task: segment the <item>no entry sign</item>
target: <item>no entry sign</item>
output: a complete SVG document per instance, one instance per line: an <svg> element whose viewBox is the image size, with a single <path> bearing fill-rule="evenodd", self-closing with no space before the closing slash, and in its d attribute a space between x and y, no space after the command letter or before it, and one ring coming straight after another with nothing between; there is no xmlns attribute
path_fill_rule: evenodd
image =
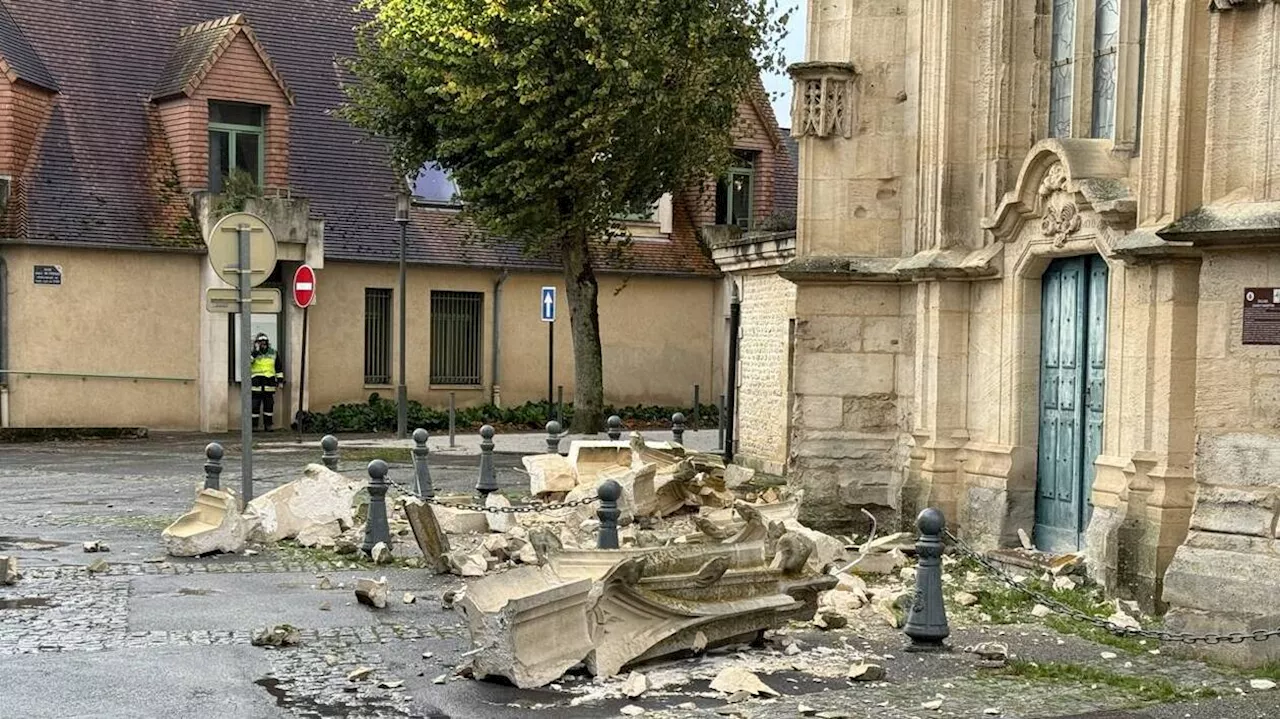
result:
<svg viewBox="0 0 1280 719"><path fill-rule="evenodd" d="M293 298L296 305L300 308L306 308L315 300L315 272L309 265L303 264L296 269L293 285Z"/></svg>

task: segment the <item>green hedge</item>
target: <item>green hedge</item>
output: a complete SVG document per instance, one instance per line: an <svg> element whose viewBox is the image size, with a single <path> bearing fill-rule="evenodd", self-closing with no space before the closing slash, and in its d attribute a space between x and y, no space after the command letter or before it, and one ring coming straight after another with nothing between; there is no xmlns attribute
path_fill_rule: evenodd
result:
<svg viewBox="0 0 1280 719"><path fill-rule="evenodd" d="M394 430L397 423L397 402L374 393L366 403L334 405L328 413L300 413L306 431L333 433L346 432L368 433ZM492 404L456 409L455 427L459 431L477 429L487 423L500 430L543 430L549 417L554 417L554 405L546 402L530 402L516 407L497 407ZM634 405L620 408L605 406L604 417L618 414L627 430L670 426L670 417L677 412L685 413L687 426L692 427L693 413L691 408ZM425 407L417 401L409 401L407 411L409 429L424 428L433 433L448 429L448 411ZM718 423L718 409L713 405L703 405L700 413L699 428L715 428ZM573 405L567 402L563 408L564 424L570 425L573 415Z"/></svg>

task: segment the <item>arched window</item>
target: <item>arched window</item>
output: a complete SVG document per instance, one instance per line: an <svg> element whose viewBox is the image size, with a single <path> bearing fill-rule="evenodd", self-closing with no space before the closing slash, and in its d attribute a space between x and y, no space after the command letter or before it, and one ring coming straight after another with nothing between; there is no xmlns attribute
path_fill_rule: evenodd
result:
<svg viewBox="0 0 1280 719"><path fill-rule="evenodd" d="M1073 59L1075 43L1075 0L1053 0L1051 40L1049 131L1049 137L1071 137L1072 98L1073 94Z"/></svg>

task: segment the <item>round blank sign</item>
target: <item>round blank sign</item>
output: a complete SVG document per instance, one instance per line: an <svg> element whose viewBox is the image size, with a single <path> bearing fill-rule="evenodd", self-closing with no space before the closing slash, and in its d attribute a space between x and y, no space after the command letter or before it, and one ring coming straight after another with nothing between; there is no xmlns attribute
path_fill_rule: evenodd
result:
<svg viewBox="0 0 1280 719"><path fill-rule="evenodd" d="M249 267L252 271L250 286L257 286L265 282L274 269L277 261L277 251L275 239L270 229L262 219L249 213L237 212L225 216L214 226L206 240L210 264L219 277L232 286L238 286L239 281L237 272L239 247L238 230L242 227L249 231L250 243Z"/></svg>

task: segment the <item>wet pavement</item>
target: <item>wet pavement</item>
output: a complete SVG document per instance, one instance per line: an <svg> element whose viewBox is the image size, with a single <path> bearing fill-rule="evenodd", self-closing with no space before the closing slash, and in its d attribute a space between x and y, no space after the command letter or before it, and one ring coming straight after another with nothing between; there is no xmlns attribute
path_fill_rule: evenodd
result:
<svg viewBox="0 0 1280 719"><path fill-rule="evenodd" d="M459 615L439 604L442 593L463 587L461 579L412 569L357 567L335 557L283 549L189 560L163 557L160 530L189 507L192 494L203 481L203 447L211 438L178 435L139 440L0 445L0 553L18 557L25 578L0 590L0 674L5 684L0 717L155 717L215 714L238 717L418 717L469 719L615 717L629 704L654 717L756 717L837 716L900 719L967 717L1110 719L1259 719L1280 716L1280 693L1254 691L1243 674L1139 650L1114 649L1037 625L982 626L970 613L953 614L952 653L905 654L900 632L874 620L829 633L798 624L783 633L802 650L787 654L778 636L756 647L732 647L640 667L655 688L635 699L620 696L620 678L603 683L578 673L544 689L528 690L453 676L470 644ZM963 646L988 639L1005 642L1016 659L1094 668L1111 676L1148 678L1219 696L1192 702L1145 706L1143 697L1118 684L1035 680L980 668ZM292 448L283 433L255 454L255 495L298 477L304 464L320 459L314 438ZM730 703L707 685L723 666L746 666L782 695ZM474 455L433 454L432 475L440 490L466 492L478 476ZM357 577L386 575L393 600L383 611L356 604L351 588ZM301 646L277 649L250 646L256 631L284 622L300 628ZM844 678L849 665L865 659L886 666L886 682L856 683ZM496 459L503 489L523 488L518 455L501 454ZM340 470L355 477L364 471L374 442L345 459ZM239 487L235 439L228 437L223 483ZM407 482L412 473L403 461L393 461L393 478ZM86 540L109 545L108 553L84 553ZM348 681L348 674L361 667L374 670L362 681ZM85 570L97 558L109 564L100 574ZM406 591L419 598L409 605L400 600ZM320 576L328 577L332 589L320 589Z"/></svg>

